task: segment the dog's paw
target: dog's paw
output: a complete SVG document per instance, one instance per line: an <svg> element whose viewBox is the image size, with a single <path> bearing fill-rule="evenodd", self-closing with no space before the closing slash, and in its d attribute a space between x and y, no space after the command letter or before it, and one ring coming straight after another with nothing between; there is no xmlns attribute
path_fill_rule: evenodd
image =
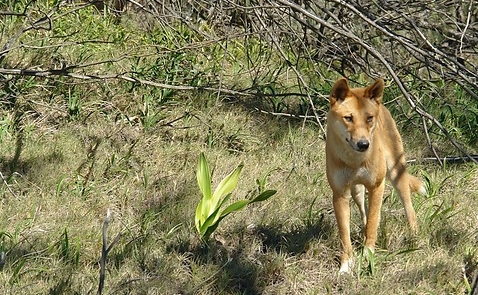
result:
<svg viewBox="0 0 478 295"><path fill-rule="evenodd" d="M352 271L354 264L354 260L353 258L349 258L348 260L342 262L339 271L339 275L350 274L352 273Z"/></svg>

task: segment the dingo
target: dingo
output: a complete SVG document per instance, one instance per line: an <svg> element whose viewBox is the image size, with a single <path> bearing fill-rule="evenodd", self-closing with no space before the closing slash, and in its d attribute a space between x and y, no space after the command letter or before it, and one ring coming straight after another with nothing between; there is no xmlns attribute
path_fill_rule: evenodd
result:
<svg viewBox="0 0 478 295"><path fill-rule="evenodd" d="M327 119L326 154L326 169L328 182L333 192L333 205L342 245L341 265L338 273L349 273L353 264L353 253L350 236L350 209L349 200L351 195L359 209L365 230L365 247L373 251L376 242L384 190L384 182L385 176L389 179L398 193L405 208L405 212L411 229L417 231L416 215L411 202L411 192L425 193L425 189L420 180L406 172L403 146L401 138L391 114L382 103L384 84L383 79L377 79L375 83L365 88L349 88L346 78L341 78L333 86L330 97L330 109ZM368 192L368 212L365 211L365 188Z"/></svg>

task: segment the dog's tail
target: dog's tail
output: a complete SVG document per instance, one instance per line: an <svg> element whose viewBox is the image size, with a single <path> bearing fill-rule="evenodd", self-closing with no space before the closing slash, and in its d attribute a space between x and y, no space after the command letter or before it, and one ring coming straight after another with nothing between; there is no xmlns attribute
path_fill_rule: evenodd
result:
<svg viewBox="0 0 478 295"><path fill-rule="evenodd" d="M426 193L426 189L421 179L411 175L409 175L409 183L411 191L423 195L427 194Z"/></svg>

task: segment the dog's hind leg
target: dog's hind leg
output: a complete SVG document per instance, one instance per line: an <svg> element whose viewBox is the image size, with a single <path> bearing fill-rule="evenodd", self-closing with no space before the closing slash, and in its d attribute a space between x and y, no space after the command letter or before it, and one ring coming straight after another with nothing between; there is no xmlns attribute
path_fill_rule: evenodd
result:
<svg viewBox="0 0 478 295"><path fill-rule="evenodd" d="M402 203L405 209L405 213L410 227L412 231L416 232L418 228L417 224L416 215L411 199L411 190L410 183L412 176L407 173L405 169L405 165L401 163L397 163L389 172L389 177L391 181L393 186L396 190L400 197ZM420 190L424 190L423 188Z"/></svg>
<svg viewBox="0 0 478 295"><path fill-rule="evenodd" d="M364 185L358 184L360 185L354 185L351 190L351 193L352 197L356 204L360 212L361 217L363 224L363 228L365 229L367 222L366 210L365 205L365 189Z"/></svg>

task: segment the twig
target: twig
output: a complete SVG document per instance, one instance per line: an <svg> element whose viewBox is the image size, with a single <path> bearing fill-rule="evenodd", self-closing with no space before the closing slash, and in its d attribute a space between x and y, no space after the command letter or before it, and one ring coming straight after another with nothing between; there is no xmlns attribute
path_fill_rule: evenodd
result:
<svg viewBox="0 0 478 295"><path fill-rule="evenodd" d="M2 270L5 264L5 262L6 256L4 251L1 251L0 254L0 270Z"/></svg>
<svg viewBox="0 0 478 295"><path fill-rule="evenodd" d="M7 182L2 172L0 172L0 176L5 185L10 193L16 198L17 198L16 194L13 191L10 186Z"/></svg>
<svg viewBox="0 0 478 295"><path fill-rule="evenodd" d="M357 8L343 0L333 0L333 1L342 5L352 11L366 22L367 24L372 26L383 33L387 36L392 38L397 41L405 47L411 49L410 53L416 52L446 67L449 71L455 75L457 75L472 85L474 85L473 81L462 73L467 73L476 79L478 77L477 73L472 71L460 63L455 59L451 59L449 55L440 50L430 43L416 25L415 22L404 14L402 15L412 26L433 51L433 54L423 49L418 47L407 39L402 36L398 35L383 27L378 25L377 22L370 19L364 14L357 9ZM354 36L354 40L363 41L359 38ZM351 33L344 35L348 37L353 34ZM375 55L372 51L371 53Z"/></svg>
<svg viewBox="0 0 478 295"><path fill-rule="evenodd" d="M0 54L0 63L2 63L7 53L12 49L13 45L20 37L24 33L30 30L35 29L39 29L44 23L48 23L51 29L51 20L52 22L51 16L59 10L61 6L68 1L59 1L48 13L44 13L44 16L39 19L29 26L21 29L8 40L3 47ZM29 5L36 1L32 0L25 7L23 13L25 16Z"/></svg>
<svg viewBox="0 0 478 295"><path fill-rule="evenodd" d="M478 295L478 272L477 272L474 277L472 284L472 286L471 290L469 294L472 295Z"/></svg>
<svg viewBox="0 0 478 295"><path fill-rule="evenodd" d="M134 83L174 90L185 91L202 91L221 92L221 93L233 96L250 97L257 97L257 92L249 92L245 90L235 90L223 88L208 87L181 85L176 85L154 82L153 81L136 78L122 74L112 74L108 75L94 74L79 74L71 72L67 69L76 67L72 66L72 67L60 69L35 70L31 69L12 69L0 68L0 74L15 75L21 75L41 77L58 76L70 77L82 80L104 80L119 79ZM269 96L273 97L286 96L305 96L304 94L296 93L280 93L278 94L261 94L261 96ZM95 64L101 64L99 62Z"/></svg>
<svg viewBox="0 0 478 295"><path fill-rule="evenodd" d="M469 26L470 22L470 20L472 12L472 5L474 1L470 1L469 7L468 8L467 19L465 27L460 37L460 42L459 53L462 54L463 42L464 37L467 30Z"/></svg>
<svg viewBox="0 0 478 295"><path fill-rule="evenodd" d="M21 12L5 11L0 11L0 15L4 15L17 16L26 16L25 12Z"/></svg>
<svg viewBox="0 0 478 295"><path fill-rule="evenodd" d="M110 221L111 216L110 209L107 209L107 213L105 219L103 223L102 232L102 250L100 260L100 272L99 285L97 293L99 295L101 295L103 291L104 286L106 266L107 256L109 252L119 239L122 235L122 232L118 233L109 246L108 247L107 234L107 228Z"/></svg>
<svg viewBox="0 0 478 295"><path fill-rule="evenodd" d="M412 159L406 161L409 163L422 162L432 162L437 161L441 164L446 163L453 164L457 164L478 161L478 155L470 155L469 157L467 156L459 156L433 157L428 157L416 159ZM474 161L471 160L473 159Z"/></svg>
<svg viewBox="0 0 478 295"><path fill-rule="evenodd" d="M107 239L107 228L110 221L110 211L108 208L107 211L106 217L103 223L102 232L102 248L100 262L100 272L99 285L97 293L99 295L101 295L104 287L105 273L106 265L106 261L108 252Z"/></svg>
<svg viewBox="0 0 478 295"><path fill-rule="evenodd" d="M442 165L444 164L443 161L441 161L433 145L429 136L428 130L425 119L422 115L421 120L422 118L422 124L426 139L429 147L432 151L435 156L435 158L439 161L440 165Z"/></svg>
<svg viewBox="0 0 478 295"><path fill-rule="evenodd" d="M291 118L304 119L306 120L311 119L315 119L318 117L314 116L302 115L298 115L287 113L270 112L268 111L262 110L258 108L254 108L255 110L260 112L261 113L269 115L287 117Z"/></svg>
<svg viewBox="0 0 478 295"><path fill-rule="evenodd" d="M204 87L180 85L174 85L150 81L132 77L122 74L101 75L85 74L79 74L68 71L64 69L33 70L29 69L10 69L0 68L0 74L36 76L38 77L61 76L85 80L98 80L119 79L135 83L175 90L190 91L199 90L216 92L217 91L230 95L252 97L257 94L227 89L220 89L212 87Z"/></svg>

